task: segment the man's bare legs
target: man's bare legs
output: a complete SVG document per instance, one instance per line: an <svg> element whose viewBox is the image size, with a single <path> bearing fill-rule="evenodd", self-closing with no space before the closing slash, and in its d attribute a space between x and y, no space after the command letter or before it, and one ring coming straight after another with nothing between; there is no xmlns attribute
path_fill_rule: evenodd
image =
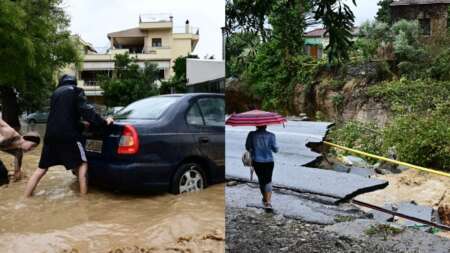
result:
<svg viewBox="0 0 450 253"><path fill-rule="evenodd" d="M37 168L27 183L27 185L25 191L25 197L31 197L37 185L44 175L46 174L47 170L48 169L38 168Z"/></svg>
<svg viewBox="0 0 450 253"><path fill-rule="evenodd" d="M29 180L26 187L25 192L25 197L31 197L37 185L42 178L46 173L47 169L38 168L33 174ZM86 173L87 175L87 167L88 169L87 163L83 162L75 172L77 174L79 181L80 189L80 193L81 195L85 195L88 191L87 180Z"/></svg>
<svg viewBox="0 0 450 253"><path fill-rule="evenodd" d="M88 166L86 162L83 162L77 170L79 172L75 174L79 175L78 176L80 189L80 194L83 195L87 194L88 188L87 181L87 177L86 177Z"/></svg>

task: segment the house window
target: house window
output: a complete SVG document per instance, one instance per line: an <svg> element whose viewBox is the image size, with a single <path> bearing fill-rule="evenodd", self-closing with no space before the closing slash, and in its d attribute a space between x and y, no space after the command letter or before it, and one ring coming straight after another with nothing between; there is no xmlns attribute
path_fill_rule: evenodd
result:
<svg viewBox="0 0 450 253"><path fill-rule="evenodd" d="M159 79L161 80L165 79L165 73L164 69L160 69L159 72Z"/></svg>
<svg viewBox="0 0 450 253"><path fill-rule="evenodd" d="M426 19L419 19L420 32L422 36L423 35L427 36L431 35L431 22L429 18L424 18Z"/></svg>
<svg viewBox="0 0 450 253"><path fill-rule="evenodd" d="M152 38L152 47L162 47L162 39L160 38Z"/></svg>

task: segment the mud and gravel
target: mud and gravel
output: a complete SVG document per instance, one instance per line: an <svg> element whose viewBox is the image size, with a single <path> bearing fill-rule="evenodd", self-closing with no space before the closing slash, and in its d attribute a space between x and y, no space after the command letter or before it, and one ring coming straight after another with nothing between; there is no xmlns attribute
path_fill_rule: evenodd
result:
<svg viewBox="0 0 450 253"><path fill-rule="evenodd" d="M286 218L280 215L275 215L256 209L226 207L226 241L225 252L259 252L263 253L276 252L335 252L401 252L392 247L383 247L376 242L370 239L360 240L326 231L324 225L311 224L300 220Z"/></svg>

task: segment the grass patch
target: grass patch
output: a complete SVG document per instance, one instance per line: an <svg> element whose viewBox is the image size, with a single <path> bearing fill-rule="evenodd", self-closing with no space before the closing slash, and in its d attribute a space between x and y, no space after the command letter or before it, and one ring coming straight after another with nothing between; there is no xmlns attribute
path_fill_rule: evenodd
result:
<svg viewBox="0 0 450 253"><path fill-rule="evenodd" d="M404 230L404 228L399 228L391 226L387 224L378 224L374 225L371 225L366 231L365 229L365 234L371 237L381 235L385 241L386 240L387 240L389 236L393 236L403 232Z"/></svg>
<svg viewBox="0 0 450 253"><path fill-rule="evenodd" d="M335 217L334 220L334 221L338 223L345 222L349 222L355 220L355 217L349 216L341 216L339 215Z"/></svg>

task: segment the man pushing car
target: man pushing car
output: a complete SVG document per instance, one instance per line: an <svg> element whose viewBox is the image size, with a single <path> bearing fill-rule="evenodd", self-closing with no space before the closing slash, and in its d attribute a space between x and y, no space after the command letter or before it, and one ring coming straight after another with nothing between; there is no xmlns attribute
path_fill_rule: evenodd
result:
<svg viewBox="0 0 450 253"><path fill-rule="evenodd" d="M87 121L92 127L103 128L113 123L113 118L104 119L96 113L93 107L88 104L83 89L76 86L77 82L75 76L64 75L60 80L57 88L51 96L50 109L42 152L38 167L28 181L25 191L25 196L30 197L39 182L46 173L49 167L60 165L64 165L67 170L72 170L78 177L80 189L80 193L83 195L87 193L87 161L83 143L84 139L82 135L83 127L81 120Z"/></svg>

